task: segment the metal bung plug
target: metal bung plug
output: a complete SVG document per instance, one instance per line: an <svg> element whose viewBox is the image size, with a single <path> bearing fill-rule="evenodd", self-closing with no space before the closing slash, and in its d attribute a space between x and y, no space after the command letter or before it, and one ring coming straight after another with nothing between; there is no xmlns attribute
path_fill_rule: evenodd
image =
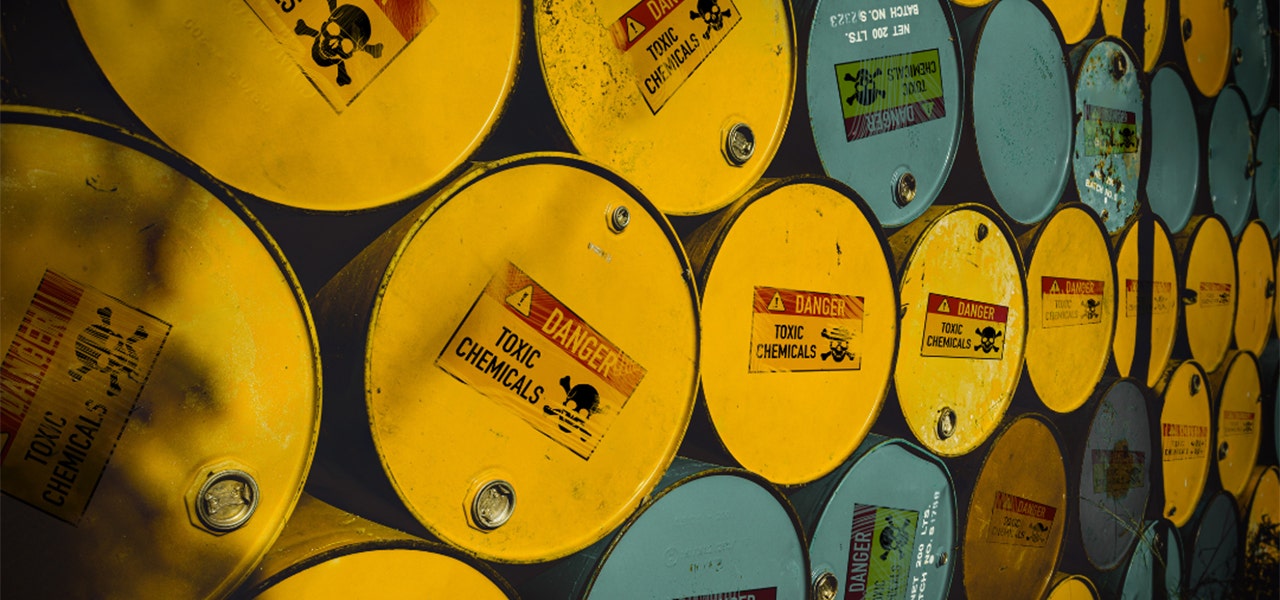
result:
<svg viewBox="0 0 1280 600"><path fill-rule="evenodd" d="M1257 168L1263 164L1261 161L1251 160L1247 162L1245 174L1246 179L1251 179L1255 176Z"/></svg>
<svg viewBox="0 0 1280 600"><path fill-rule="evenodd" d="M1184 40L1189 40L1192 34L1192 24L1190 18L1183 20L1182 27L1182 35Z"/></svg>
<svg viewBox="0 0 1280 600"><path fill-rule="evenodd" d="M940 412L936 428L936 434L940 440L946 440L954 435L957 421L957 416L954 410L949 407L943 407Z"/></svg>
<svg viewBox="0 0 1280 600"><path fill-rule="evenodd" d="M939 556L936 563L936 567L942 567L946 565L948 561L948 553L942 552Z"/></svg>
<svg viewBox="0 0 1280 600"><path fill-rule="evenodd" d="M837 597L839 590L839 583L835 575L829 571L825 570L815 576L812 582L812 596L817 600L833 600Z"/></svg>
<svg viewBox="0 0 1280 600"><path fill-rule="evenodd" d="M196 514L201 523L210 530L221 532L229 532L244 526L253 514L259 502L259 488L253 477L241 470L231 469L213 473L201 487L195 499Z"/></svg>
<svg viewBox="0 0 1280 600"><path fill-rule="evenodd" d="M977 228L976 240L980 242L984 240L987 236L989 232L986 224L979 224Z"/></svg>
<svg viewBox="0 0 1280 600"><path fill-rule="evenodd" d="M755 141L752 129L746 123L736 123L727 130L724 141L723 153L728 163L733 166L740 166L746 163L754 154L755 146Z"/></svg>
<svg viewBox="0 0 1280 600"><path fill-rule="evenodd" d="M1244 59L1244 54L1242 49L1237 47L1234 52L1233 59L1235 65L1241 65Z"/></svg>
<svg viewBox="0 0 1280 600"><path fill-rule="evenodd" d="M1202 384L1200 374L1193 374L1190 383L1190 392L1192 396L1193 396L1199 393Z"/></svg>
<svg viewBox="0 0 1280 600"><path fill-rule="evenodd" d="M630 216L629 209L624 206L618 206L610 212L608 221L610 230L616 233L621 233L626 229L630 222Z"/></svg>
<svg viewBox="0 0 1280 600"><path fill-rule="evenodd" d="M901 207L908 205L913 201L916 195L917 185L916 179L910 171L903 169L897 176L894 187L894 199L897 205Z"/></svg>
<svg viewBox="0 0 1280 600"><path fill-rule="evenodd" d="M472 520L478 528L487 531L493 530L505 524L511 518L514 508L516 499L513 487L508 482L501 480L493 480L484 484L479 490L472 501L471 510Z"/></svg>
<svg viewBox="0 0 1280 600"><path fill-rule="evenodd" d="M1219 461L1225 460L1227 457L1229 448L1227 441L1222 441L1218 448L1217 456Z"/></svg>
<svg viewBox="0 0 1280 600"><path fill-rule="evenodd" d="M1119 80L1123 78L1127 71L1128 67L1127 59L1122 52L1117 51L1112 54L1110 69L1114 79Z"/></svg>
<svg viewBox="0 0 1280 600"><path fill-rule="evenodd" d="M1276 292L1276 282L1273 280L1268 280L1265 290L1265 297L1270 298L1274 297Z"/></svg>

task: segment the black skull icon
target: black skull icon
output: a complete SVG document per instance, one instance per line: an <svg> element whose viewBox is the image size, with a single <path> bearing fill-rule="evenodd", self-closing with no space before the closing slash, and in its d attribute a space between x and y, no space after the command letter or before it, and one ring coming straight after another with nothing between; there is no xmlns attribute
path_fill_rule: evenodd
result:
<svg viewBox="0 0 1280 600"><path fill-rule="evenodd" d="M1131 152L1137 149L1136 131L1130 127L1121 127L1119 132L1121 137L1120 148L1125 152Z"/></svg>
<svg viewBox="0 0 1280 600"><path fill-rule="evenodd" d="M845 73L843 79L854 84L854 93L845 99L847 104L852 105L855 101L864 106L868 106L874 103L877 99L884 98L887 93L883 90L878 90L874 79L882 75L882 70L878 69L873 73L865 69L859 69L856 76Z"/></svg>
<svg viewBox="0 0 1280 600"><path fill-rule="evenodd" d="M852 356L848 351L850 341L853 337L853 334L843 327L837 327L830 329L824 328L820 335L829 340L829 351L821 354L820 358L825 361L829 358L838 363Z"/></svg>
<svg viewBox="0 0 1280 600"><path fill-rule="evenodd" d="M559 429L566 433L577 432L583 442L592 435L585 427L587 419L598 410L600 400L598 390L590 384L582 384L572 385L570 376L566 375L558 381L567 394L559 409L548 405L542 406L544 414L557 418ZM572 409L565 408L571 401L574 405Z"/></svg>
<svg viewBox="0 0 1280 600"><path fill-rule="evenodd" d="M722 10L717 0L698 0L697 6L697 10L690 11L690 20L696 20L701 19L706 23L707 27L702 36L705 39L709 39L711 31L718 31L722 29L724 25L724 19L732 17L732 12L729 10Z"/></svg>
<svg viewBox="0 0 1280 600"><path fill-rule="evenodd" d="M1085 308L1085 319L1094 319L1099 316L1098 309L1101 305L1099 301L1091 298L1082 302Z"/></svg>
<svg viewBox="0 0 1280 600"><path fill-rule="evenodd" d="M139 383L135 375L139 362L139 356L133 345L147 338L148 334L143 326L139 325L131 336L126 339L111 328L112 311L110 307L102 307L96 312L102 322L89 325L78 335L75 344L75 354L81 365L67 372L73 381L81 381L85 375L92 371L109 374L108 396L115 396L121 392L120 379L121 375Z"/></svg>
<svg viewBox="0 0 1280 600"><path fill-rule="evenodd" d="M978 349L982 350L984 354L1000 350L994 341L1003 334L990 325L983 328L975 331L981 337L978 345Z"/></svg>
<svg viewBox="0 0 1280 600"><path fill-rule="evenodd" d="M298 19L294 32L298 35L313 37L312 58L319 67L337 66L338 73L336 81L340 87L352 83L345 64L358 51L364 52L375 58L381 57L383 47L382 43L368 44L372 34L372 25L367 13L362 9L351 4L336 5L337 0L328 0L330 15L321 25L318 30L308 26L303 19Z"/></svg>
<svg viewBox="0 0 1280 600"><path fill-rule="evenodd" d="M900 523L896 523L891 515L885 515L885 527L881 530L878 540L880 545L884 550L880 556L880 560L886 560L891 551L900 556L909 551L912 538L905 519Z"/></svg>

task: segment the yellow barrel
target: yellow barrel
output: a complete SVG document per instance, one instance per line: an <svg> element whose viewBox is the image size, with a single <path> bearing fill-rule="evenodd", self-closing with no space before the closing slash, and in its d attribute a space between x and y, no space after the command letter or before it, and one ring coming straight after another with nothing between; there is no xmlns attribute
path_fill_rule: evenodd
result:
<svg viewBox="0 0 1280 600"><path fill-rule="evenodd" d="M235 594L239 598L285 599L300 598L400 598L417 597L501 600L515 596L514 590L490 568L455 549L421 539L358 517L304 494L278 539L248 580Z"/></svg>
<svg viewBox="0 0 1280 600"><path fill-rule="evenodd" d="M12 106L4 112L0 136L3 194L0 198L0 332L9 348L0 368L0 477L4 494L0 509L5 573L0 588L4 597L182 598L221 597L246 578L279 533L298 498L313 454L319 419L319 366L314 329L298 285L277 247L239 203L189 165L152 144L101 123Z"/></svg>
<svg viewBox="0 0 1280 600"><path fill-rule="evenodd" d="M1204 489L1209 469L1210 419L1209 384L1201 366L1192 359L1171 366L1162 378L1157 389L1162 399L1160 426L1162 457L1162 477L1165 500L1162 515L1180 528L1190 520Z"/></svg>
<svg viewBox="0 0 1280 600"><path fill-rule="evenodd" d="M1026 415L1013 420L995 439L977 477L969 504L962 553L963 584L968 598L1005 598L1015 593L1017 597L1040 598L1045 593L1055 572L1068 517L1065 468L1058 436L1049 423L1040 416Z"/></svg>
<svg viewBox="0 0 1280 600"><path fill-rule="evenodd" d="M336 407L358 407L348 422L326 421L325 428L343 429L374 448L376 463L338 466L349 474L381 470L404 506L428 532L485 560L522 563L550 560L584 548L605 535L633 512L672 461L690 417L696 390L697 304L687 261L668 222L633 187L602 167L563 154L532 154L476 166L406 216L339 272L317 295L314 303L331 375L328 398ZM338 436L321 443L318 459L330 467L353 455ZM328 492L320 497L347 509Z"/></svg>
<svg viewBox="0 0 1280 600"><path fill-rule="evenodd" d="M1021 255L1005 222L990 209L974 203L950 207L935 206L890 238L890 245L898 262L900 311L899 348L894 376L901 411L914 435L928 450L943 456L960 456L973 450L994 432L1006 411L1021 374L1026 333L1026 292Z"/></svg>
<svg viewBox="0 0 1280 600"><path fill-rule="evenodd" d="M1116 255L1117 286L1121 308L1117 310L1113 349L1114 361L1120 376L1136 376L1149 387L1154 387L1172 354L1179 322L1180 307L1175 290L1178 282L1173 251L1168 230L1158 217L1133 222L1113 238ZM1150 257L1149 273L1139 271L1139 251ZM1144 325L1142 330L1149 340L1138 341L1140 320Z"/></svg>
<svg viewBox="0 0 1280 600"><path fill-rule="evenodd" d="M1049 9L1063 34L1064 42L1069 45L1078 43L1085 39L1093 29L1099 12L1100 0L1043 0L1045 6Z"/></svg>
<svg viewBox="0 0 1280 600"><path fill-rule="evenodd" d="M1180 297L1183 309L1180 341L1184 341L1192 357L1207 371L1215 371L1221 365L1233 336L1233 323L1236 311L1238 286L1233 244L1223 220L1215 215L1198 215L1191 218L1186 229L1173 239L1179 256L1178 271L1181 276Z"/></svg>
<svg viewBox="0 0 1280 600"><path fill-rule="evenodd" d="M1238 289L1234 329L1235 347L1261 355L1267 343L1272 326L1276 292L1275 262L1272 256L1269 233L1261 220L1253 220L1247 224L1236 242L1236 262Z"/></svg>
<svg viewBox="0 0 1280 600"><path fill-rule="evenodd" d="M1061 205L1043 224L1019 238L1024 256L1028 257L1026 281L1028 315L1026 349L1027 372L1037 395L1048 408L1059 413L1071 412L1087 401L1109 363L1117 311L1116 269L1106 232L1097 215L1084 204Z"/></svg>
<svg viewBox="0 0 1280 600"><path fill-rule="evenodd" d="M1216 425L1215 430L1217 471L1222 488L1238 498L1242 496L1258 456L1263 426L1261 393L1262 389L1258 363L1255 355L1247 351L1233 351L1218 370L1209 374L1213 397L1216 404Z"/></svg>
<svg viewBox="0 0 1280 600"><path fill-rule="evenodd" d="M1177 30L1181 32L1183 52L1188 70L1196 87L1204 97L1215 97L1225 84L1229 67L1229 56L1231 52L1231 5L1219 0L1178 0L1179 12Z"/></svg>
<svg viewBox="0 0 1280 600"><path fill-rule="evenodd" d="M888 250L872 213L856 193L842 184L825 178L799 178L764 183L697 230L687 246L702 296L700 370L704 398L719 441L740 464L777 484L796 485L816 480L839 466L861 443L877 417L887 391L897 340L897 299Z"/></svg>
<svg viewBox="0 0 1280 600"><path fill-rule="evenodd" d="M1135 40L1124 36L1124 21L1129 0L1101 0L1100 11L1104 26L1105 33L1110 36L1123 37L1130 45L1139 50L1143 58L1144 71L1149 73L1153 71L1159 60L1165 40L1167 25L1169 0L1142 0L1143 10L1143 36L1140 44Z"/></svg>
<svg viewBox="0 0 1280 600"><path fill-rule="evenodd" d="M316 210L358 210L398 201L442 181L472 154L497 122L515 78L521 43L522 3L513 0L489 1L482 6L465 0L419 0L411 3L376 0L269 0L161 5L145 0L104 3L91 0L73 0L69 3L88 48L117 92L145 124L168 145L229 185L275 202Z"/></svg>
<svg viewBox="0 0 1280 600"><path fill-rule="evenodd" d="M1276 466L1257 466L1252 475L1248 494L1238 497L1242 506L1241 513L1246 519L1244 525L1245 532L1242 580L1245 584L1244 591L1253 592L1252 597L1265 597L1266 593L1274 594L1278 569L1280 569L1280 538L1277 534L1277 525L1280 521L1280 477Z"/></svg>
<svg viewBox="0 0 1280 600"><path fill-rule="evenodd" d="M980 7L990 3L993 0L951 0L955 5L970 8Z"/></svg>
<svg viewBox="0 0 1280 600"><path fill-rule="evenodd" d="M740 197L760 178L780 145L791 108L796 76L795 36L789 4L780 0L701 0L694 2L643 0L577 0L541 3L533 16L542 74L555 111L576 149L584 156L607 166L637 185L664 213L686 215L710 212Z"/></svg>
<svg viewBox="0 0 1280 600"><path fill-rule="evenodd" d="M1045 600L1095 600L1099 597L1096 587L1086 576L1057 572L1048 592L1045 596Z"/></svg>

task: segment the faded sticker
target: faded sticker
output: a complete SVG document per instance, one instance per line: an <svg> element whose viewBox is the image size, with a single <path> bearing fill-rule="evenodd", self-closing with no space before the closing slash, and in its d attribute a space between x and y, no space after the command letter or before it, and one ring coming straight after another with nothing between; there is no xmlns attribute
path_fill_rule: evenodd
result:
<svg viewBox="0 0 1280 600"><path fill-rule="evenodd" d="M831 371L860 369L862 360L862 345L864 297L756 286L753 292L753 320L751 352L749 363L749 372Z"/></svg>
<svg viewBox="0 0 1280 600"><path fill-rule="evenodd" d="M741 13L731 0L641 0L615 21L605 15L615 42L632 67L640 92L652 113L656 114L742 19Z"/></svg>
<svg viewBox="0 0 1280 600"><path fill-rule="evenodd" d="M919 516L918 511L859 504L855 504L850 540L850 550L845 585L845 600L905 598L909 590L910 570Z"/></svg>
<svg viewBox="0 0 1280 600"><path fill-rule="evenodd" d="M1003 338L1006 328L1008 312L1008 307L930 293L928 299L921 355L928 357L975 358L982 359L1002 359L1005 342Z"/></svg>
<svg viewBox="0 0 1280 600"><path fill-rule="evenodd" d="M1257 413L1253 411L1222 410L1220 414L1220 428L1222 436L1234 436L1251 435L1256 432Z"/></svg>
<svg viewBox="0 0 1280 600"><path fill-rule="evenodd" d="M1102 281L1042 276L1042 326L1046 328L1080 325L1102 324L1102 310L1105 285Z"/></svg>
<svg viewBox="0 0 1280 600"><path fill-rule="evenodd" d="M111 296L51 271L46 271L0 367L0 426L4 434L1 454L3 492L73 525L78 523L89 503L172 326Z"/></svg>
<svg viewBox="0 0 1280 600"><path fill-rule="evenodd" d="M1166 462L1183 460L1200 459L1206 456L1208 444L1209 430L1208 426L1170 423L1161 423L1163 454L1163 460Z"/></svg>
<svg viewBox="0 0 1280 600"><path fill-rule="evenodd" d="M510 263L492 278L436 360L436 364L446 372L521 416L528 424L586 460L590 457L643 378L645 369L517 267Z"/></svg>
<svg viewBox="0 0 1280 600"><path fill-rule="evenodd" d="M1056 516L1057 508L1011 494L997 491L992 511L991 521L987 530L987 541L1015 545L1041 548L1047 546Z"/></svg>
<svg viewBox="0 0 1280 600"><path fill-rule="evenodd" d="M851 141L916 125L940 118L946 115L939 50L933 49L871 59L854 61L835 65L835 74L847 141Z"/></svg>
<svg viewBox="0 0 1280 600"><path fill-rule="evenodd" d="M1136 317L1138 313L1137 307L1140 287L1149 287L1151 296L1151 314L1166 314L1174 310L1175 302L1172 282L1162 281L1141 281L1126 278L1125 293L1125 317Z"/></svg>
<svg viewBox="0 0 1280 600"><path fill-rule="evenodd" d="M1201 281L1196 294L1199 306L1217 308L1231 306L1233 297L1232 294L1232 284Z"/></svg>
<svg viewBox="0 0 1280 600"><path fill-rule="evenodd" d="M1139 151L1139 142L1135 112L1108 108L1085 103L1082 122L1085 144L1084 155L1095 156L1128 153L1135 153Z"/></svg>
<svg viewBox="0 0 1280 600"><path fill-rule="evenodd" d="M1114 499L1124 498L1131 490L1143 488L1145 484L1144 480L1146 453L1130 450L1127 441L1121 440L1112 449L1091 449L1093 494L1103 494Z"/></svg>
<svg viewBox="0 0 1280 600"><path fill-rule="evenodd" d="M311 1L295 0L244 0L250 8L300 67L308 79L339 114L375 80L382 72L435 18L437 11L429 0L343 0Z"/></svg>

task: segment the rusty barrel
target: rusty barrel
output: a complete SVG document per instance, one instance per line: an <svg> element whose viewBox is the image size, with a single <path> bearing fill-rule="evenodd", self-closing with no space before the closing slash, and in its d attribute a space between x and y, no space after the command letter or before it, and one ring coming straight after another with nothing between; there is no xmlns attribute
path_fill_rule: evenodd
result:
<svg viewBox="0 0 1280 600"><path fill-rule="evenodd" d="M1075 139L1072 157L1075 195L1099 215L1109 233L1114 233L1136 218L1144 154L1149 127L1144 108L1147 103L1139 64L1129 44L1119 38L1104 37L1080 43L1070 54L1074 78Z"/></svg>
<svg viewBox="0 0 1280 600"><path fill-rule="evenodd" d="M1135 0L1101 0L1100 11L1105 33L1110 36L1122 37L1140 54L1144 71L1148 73L1156 70L1165 42L1170 0L1141 0L1142 14L1140 18L1135 15L1128 15L1128 8L1139 3ZM1141 40L1130 34L1126 27L1126 18L1131 19L1135 25L1141 23ZM1139 28L1133 26L1132 31L1136 33Z"/></svg>
<svg viewBox="0 0 1280 600"><path fill-rule="evenodd" d="M1190 521L1204 491L1208 477L1211 439L1210 386L1202 367L1192 359L1173 364L1165 373L1156 389L1161 398L1160 429L1160 445L1162 456L1162 486L1164 499L1161 514L1180 529Z"/></svg>
<svg viewBox="0 0 1280 600"><path fill-rule="evenodd" d="M1227 226L1223 219L1215 215L1197 215L1191 219L1186 231L1173 237L1178 256L1179 296L1182 307L1180 334L1178 344L1182 355L1190 355L1207 371L1214 371L1221 365L1231 342L1239 287L1236 279L1235 252Z"/></svg>

